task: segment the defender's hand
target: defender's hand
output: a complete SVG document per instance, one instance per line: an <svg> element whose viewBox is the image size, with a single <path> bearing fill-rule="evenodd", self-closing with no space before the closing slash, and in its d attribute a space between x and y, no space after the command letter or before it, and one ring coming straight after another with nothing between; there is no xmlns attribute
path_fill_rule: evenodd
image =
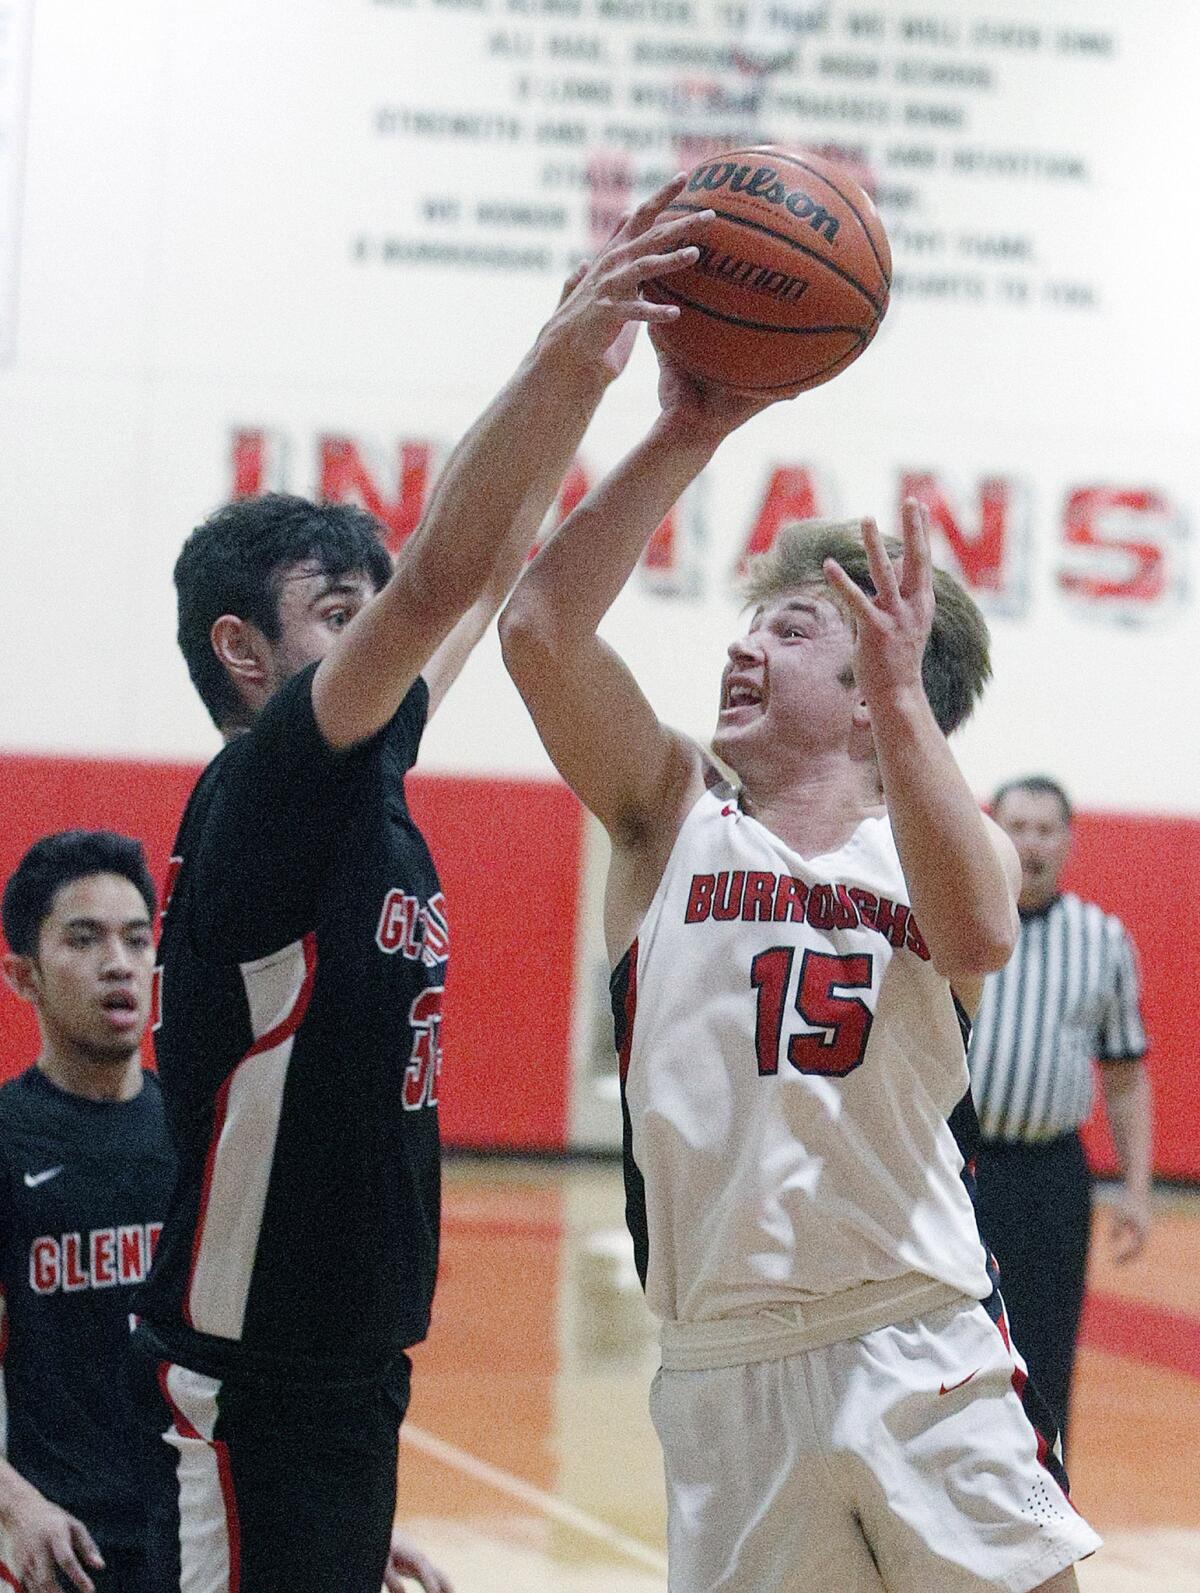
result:
<svg viewBox="0 0 1200 1593"><path fill-rule="evenodd" d="M385 1593L407 1593L409 1579L416 1582L425 1593L454 1593L450 1582L399 1529L393 1528L388 1565L385 1572L384 1585Z"/></svg>
<svg viewBox="0 0 1200 1593"><path fill-rule="evenodd" d="M559 353L574 362L592 365L605 380L611 380L624 367L639 322L653 324L676 320L680 312L676 305L657 304L641 295L645 282L687 268L699 258L699 250L687 240L714 216L710 210L663 219L662 212L683 190L684 177L675 177L626 216L592 262L569 276L561 303L539 336L539 346L546 352Z"/></svg>
<svg viewBox="0 0 1200 1593"><path fill-rule="evenodd" d="M626 367L636 341L639 323L635 321L625 323L602 357L602 371L607 380L615 379ZM585 260L568 276L561 291L558 306L562 307L580 284L590 268L590 262Z"/></svg>
<svg viewBox="0 0 1200 1593"><path fill-rule="evenodd" d="M33 1490L29 1498L12 1507L7 1520L12 1566L24 1593L61 1593L62 1584L57 1573L61 1571L81 1593L94 1593L94 1584L85 1567L98 1571L104 1570L104 1561L89 1531L81 1522Z"/></svg>
<svg viewBox="0 0 1200 1593"><path fill-rule="evenodd" d="M854 675L867 701L879 701L890 694L922 689L922 663L934 613L932 566L925 510L916 500L908 499L902 507L903 555L897 566L890 558L874 520L864 520L863 535L871 577L877 591L873 597L861 590L834 559L825 561L824 572L827 582L843 600L855 627Z"/></svg>

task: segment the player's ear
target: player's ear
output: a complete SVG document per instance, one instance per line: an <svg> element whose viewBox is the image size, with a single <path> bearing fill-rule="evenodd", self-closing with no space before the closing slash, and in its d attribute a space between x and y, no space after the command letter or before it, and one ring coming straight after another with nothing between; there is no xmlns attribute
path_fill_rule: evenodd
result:
<svg viewBox="0 0 1200 1593"><path fill-rule="evenodd" d="M238 686L262 684L268 677L268 645L260 630L251 622L235 615L227 614L220 617L214 622L210 632L210 640L215 654Z"/></svg>
<svg viewBox="0 0 1200 1593"><path fill-rule="evenodd" d="M38 998L38 992L34 960L29 957L9 952L0 961L5 981L16 995L21 999L36 1005Z"/></svg>

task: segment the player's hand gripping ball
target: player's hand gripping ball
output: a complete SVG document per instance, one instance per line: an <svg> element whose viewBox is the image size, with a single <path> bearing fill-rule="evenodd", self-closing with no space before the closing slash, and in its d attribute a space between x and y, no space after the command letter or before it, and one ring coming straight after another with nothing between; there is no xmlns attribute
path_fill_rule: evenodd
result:
<svg viewBox="0 0 1200 1593"><path fill-rule="evenodd" d="M858 357L873 338L888 305L892 268L888 238L872 201L848 173L822 157L768 146L733 150L705 160L689 172L685 188L667 212L715 210L715 219L688 241L699 245L700 257L693 267L646 285L646 296L681 306L679 319L656 328L656 339L682 368L703 380L750 392L804 390L830 380Z"/></svg>

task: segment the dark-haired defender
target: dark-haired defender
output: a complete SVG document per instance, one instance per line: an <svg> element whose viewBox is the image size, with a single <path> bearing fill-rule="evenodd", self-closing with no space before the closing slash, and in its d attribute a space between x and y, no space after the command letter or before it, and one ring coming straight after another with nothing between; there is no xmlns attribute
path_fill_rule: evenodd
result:
<svg viewBox="0 0 1200 1593"><path fill-rule="evenodd" d="M0 1470L0 1586L47 1593L67 1584L89 1593L147 1593L147 1478L140 1469L141 1439L128 1377L130 1311L167 1208L175 1167L156 1079L140 1067L139 1047L150 1008L155 893L139 843L111 832L68 831L46 837L29 848L7 883L3 900L6 981L36 1011L41 1043L35 1064L0 1090L0 1408L7 1424Z"/></svg>
<svg viewBox="0 0 1200 1593"><path fill-rule="evenodd" d="M931 565L923 514L913 502L903 508L903 546L885 544L871 521L789 528L751 577L751 617L728 651L714 749L740 781L731 787L694 743L662 726L629 672L595 633L658 522L726 436L762 403L700 386L663 361L660 418L645 439L575 512L522 578L500 622L506 659L557 768L608 829L613 849L605 907L623 1098L628 1218L649 1303L663 1321L663 1361L651 1398L667 1469L669 1586L678 1593L974 1593L1075 1587L1073 1563L1098 1542L1070 1506L1049 1442L1035 1431L963 1177L973 1127L963 1035L984 975L1007 958L1015 935L1016 862L1009 841L977 810L944 735L968 715L988 673L987 629L964 591Z"/></svg>
<svg viewBox="0 0 1200 1593"><path fill-rule="evenodd" d="M1061 784L1041 774L1009 780L992 796L991 814L1015 845L1022 868L1018 945L1010 962L985 985L968 1058L982 1135L976 1171L980 1228L999 1265L1013 1334L1035 1382L1066 1440L1072 1378L1092 1227L1091 1177L1079 1131L1091 1111L1095 1060L1124 1180L1110 1204L1112 1255L1121 1263L1140 1253L1150 1229L1152 1168L1152 1103L1135 947L1125 925L1102 907L1058 888L1071 843L1073 809Z"/></svg>
<svg viewBox="0 0 1200 1593"><path fill-rule="evenodd" d="M408 1348L426 1336L438 1261L440 1016L451 929L435 869L404 796L425 723L507 590L605 387L625 363L636 321L670 319L674 312L640 299L640 282L695 260L685 241L697 218L658 220L680 185L671 182L630 218L586 272L579 272L525 361L450 460L421 524L390 571L373 523L358 511L279 497L229 506L193 533L177 564L181 642L193 679L229 744L203 774L183 819L162 933L162 1021L156 1041L167 1106L181 1158L180 1180L145 1300L139 1339L154 1377L168 1511L155 1549L163 1587L193 1593L380 1593L395 1505L397 1439L409 1392Z"/></svg>

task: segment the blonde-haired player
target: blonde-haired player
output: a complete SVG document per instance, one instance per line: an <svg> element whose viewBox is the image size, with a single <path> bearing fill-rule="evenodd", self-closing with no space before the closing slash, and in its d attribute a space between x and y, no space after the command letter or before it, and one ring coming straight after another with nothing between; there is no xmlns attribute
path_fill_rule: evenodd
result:
<svg viewBox="0 0 1200 1593"><path fill-rule="evenodd" d="M1015 937L1018 869L1010 842L979 812L945 739L971 709L989 672L986 628L966 593L932 567L922 510L904 505L902 546L885 544L872 521L794 530L754 573L749 622L728 650L714 750L739 778L735 789L692 742L662 725L628 670L595 632L658 522L726 436L767 401L701 387L661 358L660 415L646 437L576 511L525 574L501 619L506 661L559 771L607 828L613 847L605 912L623 1086L627 1209L649 1302L663 1322L663 1364L651 1397L666 1464L671 1593L835 1593L1074 1589L1073 1564L1099 1541L1070 1505L1050 1439L1035 1428L1023 1365L1011 1345L966 1186L973 1128L964 1040L984 976L1007 960Z"/></svg>

